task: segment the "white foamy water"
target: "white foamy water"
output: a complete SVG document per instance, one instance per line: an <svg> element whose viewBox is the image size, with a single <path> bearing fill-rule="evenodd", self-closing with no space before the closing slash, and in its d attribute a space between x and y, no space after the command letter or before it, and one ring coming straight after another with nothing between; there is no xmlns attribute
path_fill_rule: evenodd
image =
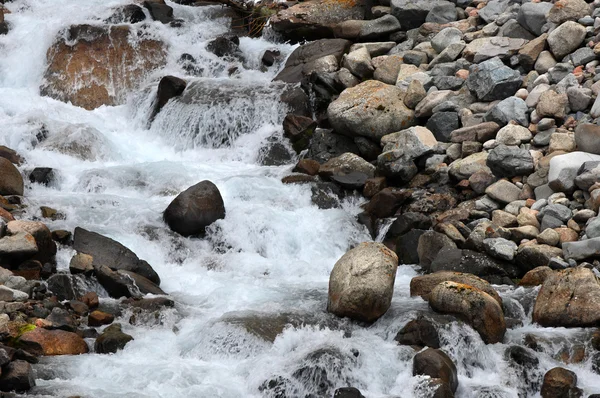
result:
<svg viewBox="0 0 600 398"><path fill-rule="evenodd" d="M155 73L121 106L86 110L40 96L46 53L57 34L72 23L98 23L111 15L113 7L128 4L128 0L19 0L6 4L11 31L0 39L0 143L18 150L28 161L20 168L25 172L35 167L55 167L59 180L51 187L28 184L25 195L28 217L40 216L39 205L52 206L67 216L65 220L47 222L51 229L70 229L80 226L115 238L151 264L161 276L162 288L176 300L176 308L165 310L157 320L129 324L130 312L117 319L135 339L116 355L89 355L46 358L35 367L38 386L29 394L42 396L125 397L330 397L336 387L355 386L367 397L427 397L423 377L412 377L412 348L399 346L392 340L402 326L429 307L423 300L409 297L409 280L418 273L410 266L399 267L392 309L370 328L333 317L325 312L329 272L339 257L355 244L369 239L367 231L354 220L361 204L356 200L347 201L341 209L319 210L311 201L310 187L280 183L292 166L268 167L258 165L258 151L269 137L278 133L285 110L277 100L282 86L270 83L278 68L260 71L260 58L265 50L277 48L286 56L294 47L261 39L242 38L240 46L246 60L230 77L230 64L205 51L206 41L228 32L229 20L218 6L195 8L169 3L185 23L179 29L148 21L150 33L169 45L168 65ZM532 292L520 289L503 293L516 317L525 319L524 326L508 332L506 342L521 344L526 333L538 334L550 341L539 354L540 370L527 379L510 367L503 356L508 344L485 346L477 334L467 327L454 323L441 325L442 346L459 366L459 397L504 397L535 396L537 377L560 363L554 359L563 342L585 332L581 330L541 329L530 324L528 310L521 305ZM228 216L214 224L206 240L182 238L168 231L160 215L177 193L204 179L214 181L223 195ZM169 103L148 129L148 116L159 78L168 74L187 78L199 93L186 103ZM265 329L280 317L296 319L271 343L242 328L244 318ZM56 151L66 130L73 141L85 135L90 161ZM578 373L580 386L589 394L600 385L600 377L592 372L590 360L566 366ZM191 54L203 69L189 77L177 62L183 53ZM63 247L57 256L60 270L66 270L73 251ZM44 126L49 139L38 145L36 136ZM215 101L207 101L203 92L210 92Z"/></svg>

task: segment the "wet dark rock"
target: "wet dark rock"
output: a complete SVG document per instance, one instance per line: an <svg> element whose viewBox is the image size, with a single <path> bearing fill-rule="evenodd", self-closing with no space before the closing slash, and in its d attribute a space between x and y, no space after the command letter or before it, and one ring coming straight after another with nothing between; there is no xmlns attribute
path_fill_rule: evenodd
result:
<svg viewBox="0 0 600 398"><path fill-rule="evenodd" d="M431 321L420 317L419 319L411 320L399 331L394 340L403 345L427 347L436 349L441 347L437 330Z"/></svg>
<svg viewBox="0 0 600 398"><path fill-rule="evenodd" d="M47 281L48 289L57 296L59 300L76 300L79 296L75 287L75 281L74 276L67 274L61 273L50 276Z"/></svg>
<svg viewBox="0 0 600 398"><path fill-rule="evenodd" d="M378 218L384 218L393 216L403 203L411 197L411 192L405 189L391 188L385 188L373 196L373 197L367 205L365 209L367 212Z"/></svg>
<svg viewBox="0 0 600 398"><path fill-rule="evenodd" d="M53 168L41 167L36 167L29 175L29 181L32 183L36 183L41 184L47 186L51 184L55 179L55 174Z"/></svg>
<svg viewBox="0 0 600 398"><path fill-rule="evenodd" d="M1 145L0 146L0 157L6 158L8 160L12 163L18 166L19 165L23 162L23 158L14 150L5 146Z"/></svg>
<svg viewBox="0 0 600 398"><path fill-rule="evenodd" d="M400 264L419 264L418 244L420 237L427 231L422 229L413 229L400 236L396 238L396 246L395 251L398 257Z"/></svg>
<svg viewBox="0 0 600 398"><path fill-rule="evenodd" d="M122 332L121 324L116 323L107 327L99 337L97 338L94 346L95 352L102 354L115 353L119 350L123 350L127 343L133 340L133 337Z"/></svg>
<svg viewBox="0 0 600 398"><path fill-rule="evenodd" d="M143 6L147 8L151 16L154 20L159 21L164 24L168 24L174 21L173 14L173 9L169 6L164 3L164 0L150 0L148 1L144 1Z"/></svg>
<svg viewBox="0 0 600 398"><path fill-rule="evenodd" d="M545 374L541 391L541 398L577 398L582 396L582 391L577 386L577 377L575 373L569 370L559 367L552 368Z"/></svg>
<svg viewBox="0 0 600 398"><path fill-rule="evenodd" d="M403 212L402 214L398 215L396 219L389 228L385 238L390 238L402 235L414 229L428 230L432 226L432 222L431 218L427 215L417 212Z"/></svg>
<svg viewBox="0 0 600 398"><path fill-rule="evenodd" d="M259 151L259 161L261 165L268 166L280 166L289 164L293 162L295 155L288 147L281 142L275 141L277 140L273 137L270 139L268 139L266 144Z"/></svg>
<svg viewBox="0 0 600 398"><path fill-rule="evenodd" d="M458 386L458 379L456 366L448 356L448 355L439 349L427 348L427 349L418 353L413 360L413 375L425 375L433 378L440 379L449 386L453 393L455 392Z"/></svg>
<svg viewBox="0 0 600 398"><path fill-rule="evenodd" d="M261 61L265 66L269 67L275 64L275 63L279 58L281 54L280 51L276 50L266 50L261 59Z"/></svg>
<svg viewBox="0 0 600 398"><path fill-rule="evenodd" d="M431 270L431 266L440 251L446 248L456 249L456 244L448 237L444 234L433 231L428 231L420 236L418 243L418 249L419 263L424 270L429 271Z"/></svg>
<svg viewBox="0 0 600 398"><path fill-rule="evenodd" d="M0 378L0 391L9 392L9 391L26 392L36 385L31 365L28 362L20 360L15 360L3 368Z"/></svg>
<svg viewBox="0 0 600 398"><path fill-rule="evenodd" d="M96 327L111 324L115 319L114 315L102 311L96 310L88 314L88 325L92 327Z"/></svg>
<svg viewBox="0 0 600 398"><path fill-rule="evenodd" d="M156 102L150 120L153 120L154 118L160 111L171 99L181 95L187 86L187 82L182 79L178 78L174 76L166 76L161 79L159 84L156 98Z"/></svg>
<svg viewBox="0 0 600 398"><path fill-rule="evenodd" d="M359 149L352 138L338 134L334 134L332 130L320 129L317 128L312 137L308 149L307 157L315 160L320 163L324 163L332 158L336 157L348 152L353 153L358 153Z"/></svg>
<svg viewBox="0 0 600 398"><path fill-rule="evenodd" d="M471 250L464 250L448 248L444 248L438 252L430 267L432 272L441 271L453 271L472 274L480 277L484 279L489 280L493 277L507 278L508 280L522 276L519 268L510 263L495 259L483 253L479 253Z"/></svg>
<svg viewBox="0 0 600 398"><path fill-rule="evenodd" d="M437 140L441 142L451 142L451 133L460 127L459 117L457 112L436 112L427 122L426 126L434 135Z"/></svg>
<svg viewBox="0 0 600 398"><path fill-rule="evenodd" d="M71 244L72 242L72 234L70 231L62 230L55 230L51 232L53 240L62 244L67 245Z"/></svg>
<svg viewBox="0 0 600 398"><path fill-rule="evenodd" d="M166 297L152 297L154 298L128 299L122 302L134 308L137 308L148 311L157 311L165 307L174 307L175 304L173 300Z"/></svg>
<svg viewBox="0 0 600 398"><path fill-rule="evenodd" d="M290 140L295 151L299 153L300 152L308 147L311 138L318 124L311 118L306 117L290 113L284 118L283 123L284 136Z"/></svg>
<svg viewBox="0 0 600 398"><path fill-rule="evenodd" d="M87 254L93 257L93 262L94 268L105 266L115 270L122 270L134 272L148 279L157 284L160 284L160 279L158 275L150 265L145 261L138 258L137 255L120 243L114 240L94 232L88 231L78 226L75 230L73 247L77 252ZM180 194L178 198L187 192ZM178 200L176 199L170 206ZM166 214L169 208L167 208Z"/></svg>
<svg viewBox="0 0 600 398"><path fill-rule="evenodd" d="M211 52L219 57L229 57L238 59L242 59L242 54L239 48L239 39L236 37L228 37L220 36L213 40L208 43L206 47L207 51Z"/></svg>
<svg viewBox="0 0 600 398"><path fill-rule="evenodd" d="M111 297L115 298L128 297L138 297L142 295L142 293L138 287L134 283L134 279L127 275L112 270L106 266L96 267L96 276L98 281Z"/></svg>
<svg viewBox="0 0 600 398"><path fill-rule="evenodd" d="M106 22L112 24L129 23L134 24L145 20L146 17L142 8L134 4L129 4L124 6L123 6L116 9L112 16L108 18Z"/></svg>
<svg viewBox="0 0 600 398"><path fill-rule="evenodd" d="M50 322L51 322L50 329L57 329L64 330L70 332L75 332L77 328L75 321L71 315L67 310L57 307L53 308L51 314L45 319Z"/></svg>
<svg viewBox="0 0 600 398"><path fill-rule="evenodd" d="M344 196L344 194L340 187L336 184L331 182L325 182L319 181L311 187L311 200L318 208L323 209L327 209L336 208L340 207L340 201Z"/></svg>
<svg viewBox="0 0 600 398"><path fill-rule="evenodd" d="M334 393L333 397L336 398L365 398L358 389L351 387L346 387L342 388L338 388Z"/></svg>

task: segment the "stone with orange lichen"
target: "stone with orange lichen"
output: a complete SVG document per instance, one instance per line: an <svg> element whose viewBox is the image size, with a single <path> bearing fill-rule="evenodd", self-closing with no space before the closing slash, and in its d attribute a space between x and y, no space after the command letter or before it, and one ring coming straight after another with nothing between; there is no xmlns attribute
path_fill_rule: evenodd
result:
<svg viewBox="0 0 600 398"><path fill-rule="evenodd" d="M502 307L493 297L483 291L472 286L449 281L445 281L437 285L432 291L429 298L430 307L438 312L454 315L471 325L480 335L483 340L486 344L491 344L502 342L506 331L506 325L503 312Z"/></svg>

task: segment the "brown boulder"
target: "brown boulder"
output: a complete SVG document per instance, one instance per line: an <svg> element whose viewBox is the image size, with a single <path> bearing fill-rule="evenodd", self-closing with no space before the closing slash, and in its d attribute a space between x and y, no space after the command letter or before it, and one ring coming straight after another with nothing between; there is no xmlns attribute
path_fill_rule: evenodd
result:
<svg viewBox="0 0 600 398"><path fill-rule="evenodd" d="M494 298L483 291L468 285L447 281L437 285L432 291L430 295L429 302L431 308L438 312L455 315L469 324L478 332L483 340L487 344L491 344L502 342L506 329L506 325L502 308Z"/></svg>
<svg viewBox="0 0 600 398"><path fill-rule="evenodd" d="M429 348L418 353L413 359L413 375L424 375L429 376L434 379L441 379L441 381L449 386L452 392L455 392L458 386L458 381L457 368L450 358L442 351L438 349Z"/></svg>
<svg viewBox="0 0 600 398"><path fill-rule="evenodd" d="M547 372L544 377L541 392L541 398L576 398L582 396L582 391L576 387L577 381L577 377L575 373L569 370L559 367L555 367Z"/></svg>
<svg viewBox="0 0 600 398"><path fill-rule="evenodd" d="M18 169L7 159L3 157L0 157L0 195L17 195L22 196L24 191L24 186L23 179Z"/></svg>
<svg viewBox="0 0 600 398"><path fill-rule="evenodd" d="M35 381L32 368L30 364L23 360L15 360L5 366L2 370L0 378L0 391L7 392L13 391L20 392L25 392L35 386ZM6 395L2 394L0 395L4 396Z"/></svg>
<svg viewBox="0 0 600 398"><path fill-rule="evenodd" d="M75 333L62 330L50 330L41 328L37 328L25 333L20 337L19 342L25 350L37 355L76 355L86 353L89 351L87 344L80 336Z"/></svg>
<svg viewBox="0 0 600 398"><path fill-rule="evenodd" d="M432 290L440 283L446 281L451 281L471 286L483 291L496 300L501 307L502 305L502 299L494 288L486 281L472 274L448 271L441 271L430 274L414 277L410 283L410 296L421 296L424 300L428 300Z"/></svg>
<svg viewBox="0 0 600 398"><path fill-rule="evenodd" d="M539 292L533 310L533 321L545 327L577 327L596 326L600 324L600 282L591 269L578 267L556 272L546 279Z"/></svg>
<svg viewBox="0 0 600 398"><path fill-rule="evenodd" d="M542 285L548 278L554 274L554 270L547 266L540 266L542 267L537 267L532 270L527 272L523 277L519 283L520 286L533 286Z"/></svg>
<svg viewBox="0 0 600 398"><path fill-rule="evenodd" d="M166 53L164 43L146 38L141 30L133 31L128 25L108 26L74 25L69 28L65 34L61 34L47 52L48 68L45 73L41 94L91 110L103 105L118 105L124 101L131 90L136 89L146 76L166 63Z"/></svg>
<svg viewBox="0 0 600 398"><path fill-rule="evenodd" d="M44 264L48 262L53 262L57 251L57 247L47 226L41 222L17 220L19 221L10 221L7 225L7 232L11 235L15 235L20 232L26 232L33 236L38 247L38 253L30 259L37 260Z"/></svg>
<svg viewBox="0 0 600 398"><path fill-rule="evenodd" d="M88 325L92 327L107 325L113 322L115 318L114 315L97 310L95 310L88 315Z"/></svg>

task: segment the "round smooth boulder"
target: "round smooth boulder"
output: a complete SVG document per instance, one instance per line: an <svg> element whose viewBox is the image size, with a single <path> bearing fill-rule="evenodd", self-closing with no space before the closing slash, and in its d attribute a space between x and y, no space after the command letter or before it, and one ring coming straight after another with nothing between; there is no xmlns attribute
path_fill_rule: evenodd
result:
<svg viewBox="0 0 600 398"><path fill-rule="evenodd" d="M413 375L425 375L435 379L441 379L441 381L449 386L452 392L455 392L458 386L457 368L450 358L442 351L438 349L429 348L416 354L413 360Z"/></svg>
<svg viewBox="0 0 600 398"><path fill-rule="evenodd" d="M18 169L8 160L6 158L0 157L0 195L17 195L22 196L24 191L24 184L23 179Z"/></svg>
<svg viewBox="0 0 600 398"><path fill-rule="evenodd" d="M483 291L471 286L450 281L446 281L437 285L432 291L429 298L429 303L432 309L441 313L452 314L462 319L473 327L480 335L483 340L486 344L494 344L502 341L506 331L506 325L502 308L494 298Z"/></svg>
<svg viewBox="0 0 600 398"><path fill-rule="evenodd" d="M373 242L365 242L345 253L335 265L330 275L329 286L329 291L327 311L341 317L348 317L357 321L373 322L385 314L391 304L398 261L397 255L381 243Z"/></svg>
<svg viewBox="0 0 600 398"><path fill-rule="evenodd" d="M575 373L564 368L556 367L549 370L544 377L541 392L541 398L561 398L582 397L582 391L576 387L577 383L577 377Z"/></svg>
<svg viewBox="0 0 600 398"><path fill-rule="evenodd" d="M217 220L225 218L225 208L223 200L219 191L215 184L209 181L205 180L189 188L177 196L166 209L163 214L163 218L170 229L184 236L197 235L201 235L205 233L205 228Z"/></svg>
<svg viewBox="0 0 600 398"><path fill-rule="evenodd" d="M414 112L404 105L404 91L398 87L374 80L368 80L354 87L344 90L338 98L329 105L327 112L330 122L335 131L341 134L353 136L362 136L378 142L385 135L409 128L414 122Z"/></svg>

